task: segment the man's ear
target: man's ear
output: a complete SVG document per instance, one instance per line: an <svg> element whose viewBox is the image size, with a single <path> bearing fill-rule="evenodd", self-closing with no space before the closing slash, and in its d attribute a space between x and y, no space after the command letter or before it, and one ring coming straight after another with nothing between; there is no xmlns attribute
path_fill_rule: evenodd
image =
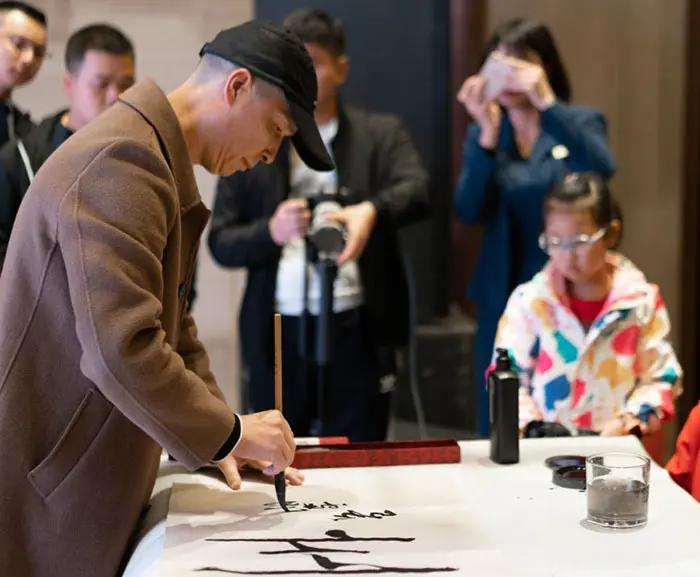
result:
<svg viewBox="0 0 700 577"><path fill-rule="evenodd" d="M349 59L347 55L340 55L336 60L336 68L338 76L338 85L343 85L346 81L349 69Z"/></svg>
<svg viewBox="0 0 700 577"><path fill-rule="evenodd" d="M65 70L63 77L62 82L64 90L69 100L73 99L72 98L73 88L74 82L73 75L69 72Z"/></svg>
<svg viewBox="0 0 700 577"><path fill-rule="evenodd" d="M248 70L243 68L238 68L231 73L227 78L225 85L225 100L230 107L241 94L252 89L252 76Z"/></svg>

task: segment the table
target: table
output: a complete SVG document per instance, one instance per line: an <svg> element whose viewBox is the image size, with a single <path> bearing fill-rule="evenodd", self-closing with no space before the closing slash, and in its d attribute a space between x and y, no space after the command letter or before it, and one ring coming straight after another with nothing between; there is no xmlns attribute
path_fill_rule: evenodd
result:
<svg viewBox="0 0 700 577"><path fill-rule="evenodd" d="M673 482L662 468L652 464L650 498L649 525L643 529L616 533L593 529L585 523L586 493L554 487L551 483L551 471L545 467L544 460L552 455L610 452L644 453L641 445L634 437L616 438L582 437L521 440L521 463L501 467L488 460L488 441L461 442L462 462L458 464L356 469L306 470L307 484L340 490L362 487L362 499L378 504L394 498L406 486L420 515L430 515L430 510L453 511L461 520L456 527L465 551L499 551L513 570L513 577L635 577L671 575L682 577L700 574L700 548L694 543L700 532L700 505ZM196 483L218 488L226 485L214 475L205 473L188 474L179 464L164 462L154 490L150 509L140 533L138 545L125 572L125 577L148 577L158 575L165 537L165 525L170 489L176 483ZM292 487L287 498L294 499Z"/></svg>

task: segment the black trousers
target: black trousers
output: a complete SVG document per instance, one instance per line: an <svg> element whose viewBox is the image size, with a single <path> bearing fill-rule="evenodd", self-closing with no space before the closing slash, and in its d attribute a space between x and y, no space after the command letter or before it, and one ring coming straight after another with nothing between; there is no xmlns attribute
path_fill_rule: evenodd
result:
<svg viewBox="0 0 700 577"><path fill-rule="evenodd" d="M328 373L326 414L322 434L326 436L346 436L353 442L385 440L387 432L391 397L391 392L382 392L380 379L387 373L386 363L381 363L368 335L364 311L360 308L334 315L332 361ZM319 434L314 428L318 414L317 390L319 370L316 361L317 318L309 316L306 363L300 345L300 319L296 317L282 316L282 329L283 412L296 437L313 436ZM252 410L257 412L274 408L274 368L270 366L248 366L248 395ZM308 369L304 379L304 368Z"/></svg>

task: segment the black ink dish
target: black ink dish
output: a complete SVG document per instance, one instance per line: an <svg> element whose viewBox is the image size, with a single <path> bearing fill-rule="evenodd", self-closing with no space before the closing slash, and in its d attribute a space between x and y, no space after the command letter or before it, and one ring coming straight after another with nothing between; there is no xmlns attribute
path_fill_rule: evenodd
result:
<svg viewBox="0 0 700 577"><path fill-rule="evenodd" d="M545 460L545 465L552 470L554 470L566 467L578 466L585 467L586 461L586 457L578 455L560 455L551 457Z"/></svg>
<svg viewBox="0 0 700 577"><path fill-rule="evenodd" d="M553 478L552 480L555 485L563 488L581 490L586 490L586 466L574 465L561 467L553 471Z"/></svg>

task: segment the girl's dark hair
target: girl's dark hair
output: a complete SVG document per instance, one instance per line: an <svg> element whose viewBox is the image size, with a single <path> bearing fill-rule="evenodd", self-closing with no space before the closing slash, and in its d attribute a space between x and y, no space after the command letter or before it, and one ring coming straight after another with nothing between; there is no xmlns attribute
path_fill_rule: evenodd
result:
<svg viewBox="0 0 700 577"><path fill-rule="evenodd" d="M494 30L485 47L484 61L501 44L507 45L516 55L524 56L527 51L533 51L539 56L553 91L558 99L567 103L571 101L572 91L570 81L553 37L548 27L540 22L523 18L515 18L501 24Z"/></svg>
<svg viewBox="0 0 700 577"><path fill-rule="evenodd" d="M621 208L618 202L613 198L613 220L617 220L619 224L617 236L614 243L611 247L614 251L618 249L623 237L623 217Z"/></svg>
<svg viewBox="0 0 700 577"><path fill-rule="evenodd" d="M607 184L598 174L590 172L571 173L564 176L551 187L545 197L544 207L545 215L556 205L565 205L575 209L590 209L597 224L601 227L606 227L615 219L621 220L621 214L619 206L614 200Z"/></svg>

